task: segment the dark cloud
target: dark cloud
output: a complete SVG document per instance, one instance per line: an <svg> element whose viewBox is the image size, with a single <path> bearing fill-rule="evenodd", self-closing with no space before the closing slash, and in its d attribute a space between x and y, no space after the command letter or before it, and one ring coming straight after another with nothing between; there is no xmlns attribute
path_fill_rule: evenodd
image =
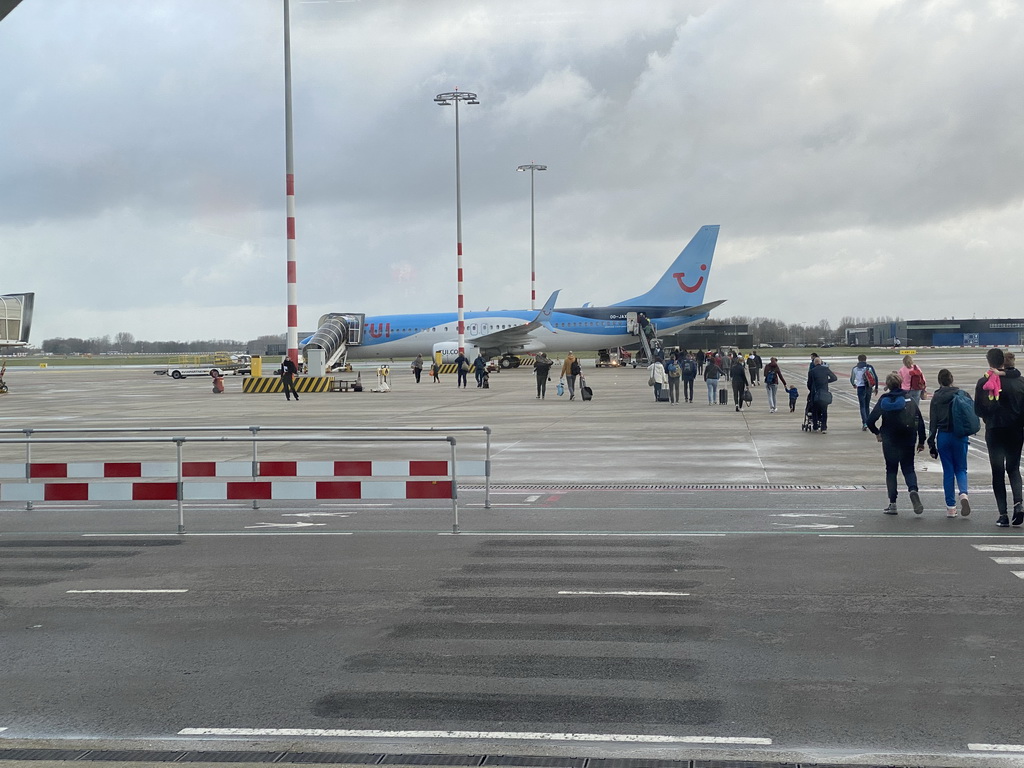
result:
<svg viewBox="0 0 1024 768"><path fill-rule="evenodd" d="M433 95L456 87L479 92L481 104L461 111L467 302L476 307L525 305L528 299L529 181L515 166L534 161L550 166L536 181L540 293L562 287L565 302L611 302L645 289L702 223L723 225L711 292L730 301L728 312L803 321L846 315L942 316L951 299L965 312L992 313L977 272L957 284L978 286L977 295L950 294L950 279L969 258L1020 272L1024 138L1018 80L1024 64L1024 26L1017 3L992 1L826 3L662 0L631 5L601 0L571 2L367 0L353 3L293 3L292 24L300 305L303 326L322 311L416 311L454 304L454 110L434 105ZM210 305L245 308L222 317L227 337L280 331L284 293L283 21L278 0L148 0L144 2L49 0L23 4L0 24L0 68L18 75L1 79L0 166L5 169L0 195L0 289L38 291L37 332L88 335L130 330L137 336L168 336L183 324L204 336L207 321L166 308ZM107 326L129 318L141 327Z"/></svg>

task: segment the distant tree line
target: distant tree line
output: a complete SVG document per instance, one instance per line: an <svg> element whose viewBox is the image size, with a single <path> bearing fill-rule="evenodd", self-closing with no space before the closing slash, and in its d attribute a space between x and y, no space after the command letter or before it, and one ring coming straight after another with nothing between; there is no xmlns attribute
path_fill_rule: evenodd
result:
<svg viewBox="0 0 1024 768"><path fill-rule="evenodd" d="M41 347L42 352L55 355L93 354L174 354L178 353L199 354L223 350L228 351L246 351L252 354L263 354L268 346L278 346L285 342L285 335L261 336L249 341L226 339L194 340L188 341L146 341L138 340L129 332L120 332L112 338L108 335L85 339L73 337L67 338L58 337L44 340Z"/></svg>
<svg viewBox="0 0 1024 768"><path fill-rule="evenodd" d="M137 354L141 353L164 354L188 353L199 354L221 350L240 351L261 355L267 353L268 348L277 354L286 341L285 335L264 335L248 341L221 339L182 341L138 341L130 332L119 332L112 339L109 335L90 338L55 338L44 340L41 348L44 353L57 355L80 354ZM723 318L712 318L715 323L747 325L755 343L844 343L846 328L858 328L900 322L901 318L886 316L873 318L844 316L835 330L826 318L813 324L791 323L765 317L734 316Z"/></svg>
<svg viewBox="0 0 1024 768"><path fill-rule="evenodd" d="M845 316L841 319L837 328L833 329L827 319L823 319L814 324L790 323L771 318L759 317L736 316L728 318L714 318L714 322L730 324L746 324L755 344L764 343L832 343L841 344L846 341L846 328L860 328L896 322L900 322L901 318L886 316L873 318Z"/></svg>

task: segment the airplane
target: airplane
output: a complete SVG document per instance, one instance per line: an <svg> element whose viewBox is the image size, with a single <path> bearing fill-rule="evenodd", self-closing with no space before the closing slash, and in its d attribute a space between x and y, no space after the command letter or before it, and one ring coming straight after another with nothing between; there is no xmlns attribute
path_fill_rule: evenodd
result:
<svg viewBox="0 0 1024 768"><path fill-rule="evenodd" d="M700 228L650 291L606 307L555 308L559 291L555 291L540 310L475 311L465 313L466 355L471 361L478 353L487 358L500 357L501 368L518 367L521 353L583 351L620 347L637 342L644 314L659 335L675 333L686 325L705 318L725 300L703 303L720 225L706 225ZM308 359L310 349L323 348L326 366L340 367L348 360L409 358L418 355L453 363L458 355L457 314L453 312L376 316L333 313L321 317L319 331L302 341Z"/></svg>

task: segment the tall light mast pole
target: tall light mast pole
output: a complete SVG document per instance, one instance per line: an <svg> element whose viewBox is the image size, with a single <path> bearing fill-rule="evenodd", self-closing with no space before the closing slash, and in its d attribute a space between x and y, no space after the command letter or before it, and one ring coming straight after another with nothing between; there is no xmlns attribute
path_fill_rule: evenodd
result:
<svg viewBox="0 0 1024 768"><path fill-rule="evenodd" d="M465 101L469 104L479 104L476 93L456 91L438 94L434 99L435 103L442 106L447 106L454 103L455 109L455 141L457 232L457 317L458 345L460 354L464 354L465 346L464 300L463 287L464 283L462 237L461 190L460 133L459 112L459 101Z"/></svg>
<svg viewBox="0 0 1024 768"><path fill-rule="evenodd" d="M531 310L536 310L536 269L535 246L535 192L534 177L536 171L546 171L548 166L537 164L526 164L517 167L517 171L522 172L529 170L531 179Z"/></svg>

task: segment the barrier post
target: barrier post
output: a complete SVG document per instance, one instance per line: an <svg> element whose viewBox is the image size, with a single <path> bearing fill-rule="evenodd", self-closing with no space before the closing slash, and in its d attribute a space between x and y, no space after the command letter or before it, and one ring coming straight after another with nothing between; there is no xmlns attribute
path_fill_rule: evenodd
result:
<svg viewBox="0 0 1024 768"><path fill-rule="evenodd" d="M451 477L453 516L453 534L457 534L460 532L458 516L458 491L456 461L456 439L453 437L448 437L447 439L451 447Z"/></svg>
<svg viewBox="0 0 1024 768"><path fill-rule="evenodd" d="M31 473L31 435L34 430L30 428L26 428L22 430L26 436L26 443L25 474L27 483L31 484L32 480ZM26 502L26 511L33 511L33 502L30 500Z"/></svg>
<svg viewBox="0 0 1024 768"><path fill-rule="evenodd" d="M256 436L260 429L256 424L248 428L251 433L253 438L252 445L252 466L251 471L253 482L257 479L259 475L258 452ZM258 500L252 499L252 510L259 510Z"/></svg>
<svg viewBox="0 0 1024 768"><path fill-rule="evenodd" d="M484 509L491 509L490 492L491 460L491 427L484 427L486 435L485 468L485 498Z"/></svg>
<svg viewBox="0 0 1024 768"><path fill-rule="evenodd" d="M173 438L176 445L177 485L178 531L179 534L184 534L185 530L185 526L183 504L183 468L182 453L184 438Z"/></svg>

